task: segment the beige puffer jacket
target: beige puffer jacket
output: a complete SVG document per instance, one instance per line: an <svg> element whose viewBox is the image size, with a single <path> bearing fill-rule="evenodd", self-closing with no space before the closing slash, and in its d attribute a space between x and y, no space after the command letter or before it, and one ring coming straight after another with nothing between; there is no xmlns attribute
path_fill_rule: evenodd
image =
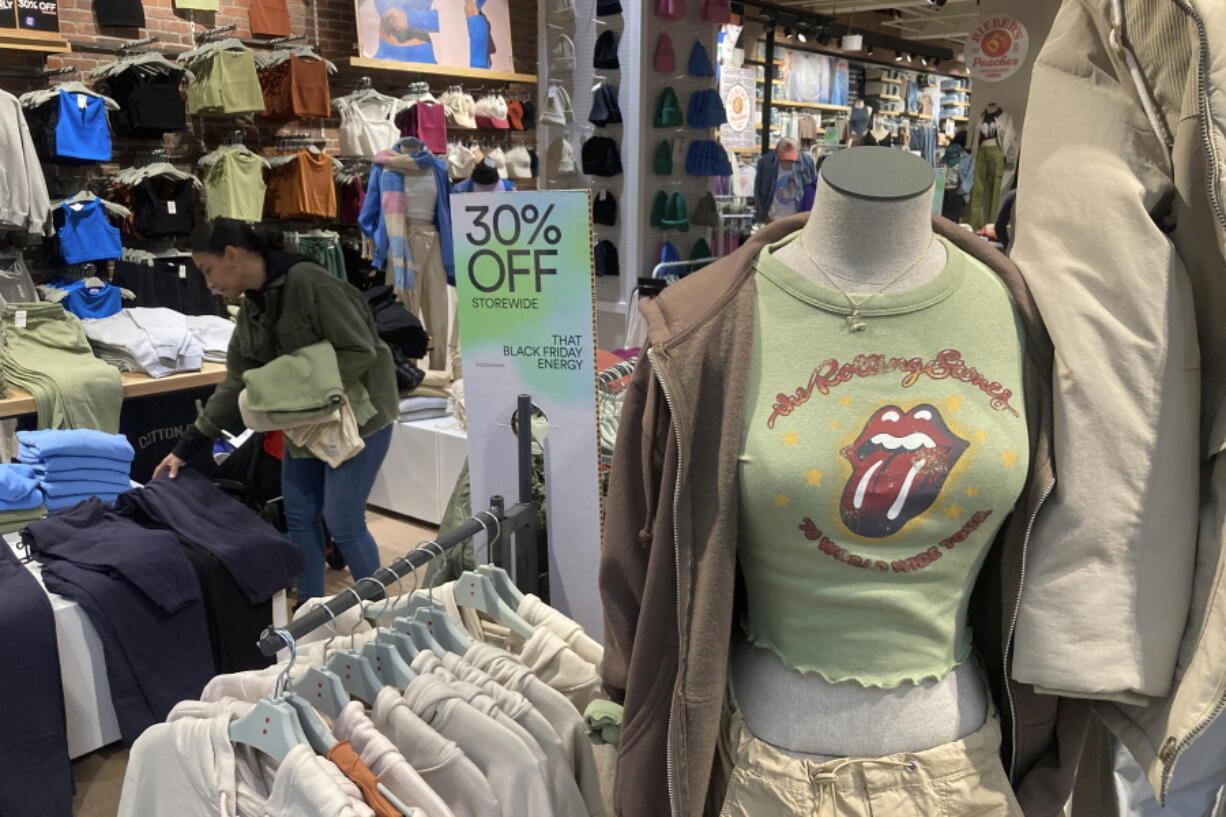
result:
<svg viewBox="0 0 1226 817"><path fill-rule="evenodd" d="M1226 602L1221 553L1226 521L1226 220L1223 162L1226 158L1226 4L1217 0L1065 0L1036 64L1022 142L1013 259L1025 272L1055 345L1055 459L1059 465L1058 486L1035 521L1015 645L1015 679L1061 695L1097 699L1099 715L1143 765L1161 800L1180 754L1226 706Z"/></svg>

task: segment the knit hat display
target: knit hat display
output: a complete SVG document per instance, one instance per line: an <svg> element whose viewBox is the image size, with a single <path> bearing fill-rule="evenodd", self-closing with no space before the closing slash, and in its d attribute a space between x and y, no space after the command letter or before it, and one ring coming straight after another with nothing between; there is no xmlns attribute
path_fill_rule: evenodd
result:
<svg viewBox="0 0 1226 817"><path fill-rule="evenodd" d="M608 226L616 226L617 218L617 203L612 191L605 190L595 196L592 206L593 223Z"/></svg>
<svg viewBox="0 0 1226 817"><path fill-rule="evenodd" d="M617 143L611 138L604 136L593 136L585 142L582 148L582 166L584 175L611 177L621 174L623 170Z"/></svg>
<svg viewBox="0 0 1226 817"><path fill-rule="evenodd" d="M714 196L708 190L699 201L692 214L690 220L696 226L719 227L719 219L718 210Z"/></svg>
<svg viewBox="0 0 1226 817"><path fill-rule="evenodd" d="M593 95L592 109L588 119L595 125L602 127L612 124L618 124L624 122L617 97L617 88L607 83L602 83Z"/></svg>
<svg viewBox="0 0 1226 817"><path fill-rule="evenodd" d="M682 260L680 253L674 245L669 241L665 241L660 244L657 255L658 263L662 264L667 263L674 263Z"/></svg>
<svg viewBox="0 0 1226 817"><path fill-rule="evenodd" d="M551 51L550 70L554 72L572 72L575 67L575 46L573 40L565 34L561 34L555 40Z"/></svg>
<svg viewBox="0 0 1226 817"><path fill-rule="evenodd" d="M704 89L692 92L687 107L687 122L689 127L701 129L718 127L727 122L726 110L718 91L714 89Z"/></svg>
<svg viewBox="0 0 1226 817"><path fill-rule="evenodd" d="M689 229L689 222L687 214L687 206L684 196L678 192L673 192L668 197L661 221L661 228L667 230L674 230L687 233Z"/></svg>
<svg viewBox="0 0 1226 817"><path fill-rule="evenodd" d="M619 0L597 0L596 15L599 17L621 14L622 10Z"/></svg>
<svg viewBox="0 0 1226 817"><path fill-rule="evenodd" d="M653 67L656 72L668 74L675 72L676 68L675 52L670 38L667 33L662 33L659 37L653 59Z"/></svg>
<svg viewBox="0 0 1226 817"><path fill-rule="evenodd" d="M694 261L705 258L710 258L714 256L711 248L705 238L700 237L694 242L689 256L689 260ZM695 270L700 269L705 265L692 267Z"/></svg>
<svg viewBox="0 0 1226 817"><path fill-rule="evenodd" d="M686 173L693 175L706 176L731 176L733 171L727 152L719 143L709 140L697 140L690 143L686 157Z"/></svg>
<svg viewBox="0 0 1226 817"><path fill-rule="evenodd" d="M524 115L524 109L523 104L519 101L509 101L507 104L507 119L512 129L519 130L525 130L523 119Z"/></svg>
<svg viewBox="0 0 1226 817"><path fill-rule="evenodd" d="M662 140L658 146L653 161L653 168L656 175L667 176L672 174L673 168L672 147L668 140Z"/></svg>
<svg viewBox="0 0 1226 817"><path fill-rule="evenodd" d="M575 9L573 0L551 0L548 14L548 18L550 22L558 23L563 22L572 22L575 18Z"/></svg>
<svg viewBox="0 0 1226 817"><path fill-rule="evenodd" d="M613 30L606 30L597 38L594 48L593 66L597 69L616 70L620 68L618 53L618 36Z"/></svg>
<svg viewBox="0 0 1226 817"><path fill-rule="evenodd" d="M665 19L676 20L684 19L687 15L686 0L656 0L655 11L656 15Z"/></svg>
<svg viewBox="0 0 1226 817"><path fill-rule="evenodd" d="M714 77L714 70L712 64L705 48L699 41L695 40L692 46L688 62L688 71L690 75L697 77Z"/></svg>
<svg viewBox="0 0 1226 817"><path fill-rule="evenodd" d="M682 125L682 116L677 95L671 86L663 89L660 93L654 118L654 126L658 128L675 127Z"/></svg>
<svg viewBox="0 0 1226 817"><path fill-rule="evenodd" d="M521 146L513 148L506 152L506 161L507 177L514 179L527 179L533 176L531 165L531 156L526 148Z"/></svg>
<svg viewBox="0 0 1226 817"><path fill-rule="evenodd" d="M544 105L539 118L540 123L563 126L574 117L569 95L564 87L557 85L550 85Z"/></svg>
<svg viewBox="0 0 1226 817"><path fill-rule="evenodd" d="M716 25L724 25L732 22L732 13L730 0L705 0L701 15L704 22Z"/></svg>
<svg viewBox="0 0 1226 817"><path fill-rule="evenodd" d="M595 273L596 277L615 276L620 274L618 252L616 246L610 241L606 239L598 242L594 249Z"/></svg>
<svg viewBox="0 0 1226 817"><path fill-rule="evenodd" d="M668 201L668 194L664 191L659 191L654 198L650 214L650 226L654 228L661 228L665 211Z"/></svg>
<svg viewBox="0 0 1226 817"><path fill-rule="evenodd" d="M553 173L562 175L573 174L577 172L573 148L568 140L562 137L558 137L550 144L546 159Z"/></svg>

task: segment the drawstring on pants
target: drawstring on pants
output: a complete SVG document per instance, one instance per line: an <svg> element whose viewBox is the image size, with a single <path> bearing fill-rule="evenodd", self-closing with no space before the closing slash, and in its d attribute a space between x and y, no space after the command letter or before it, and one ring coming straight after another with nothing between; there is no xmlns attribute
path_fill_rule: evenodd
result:
<svg viewBox="0 0 1226 817"><path fill-rule="evenodd" d="M837 806L839 801L838 772L847 766L856 765L874 764L905 769L913 772L918 771L918 764L914 761L896 761L873 758L846 758L836 763L828 769L813 773L811 777L814 786L816 811L815 816L820 813L823 803L829 803L831 807L829 812L832 816L838 814Z"/></svg>

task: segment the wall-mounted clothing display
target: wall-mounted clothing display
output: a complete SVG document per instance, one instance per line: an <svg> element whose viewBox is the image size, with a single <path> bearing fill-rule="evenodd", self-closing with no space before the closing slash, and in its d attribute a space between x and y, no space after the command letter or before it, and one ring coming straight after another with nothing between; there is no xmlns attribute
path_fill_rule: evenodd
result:
<svg viewBox="0 0 1226 817"><path fill-rule="evenodd" d="M61 256L70 264L118 258L122 256L122 246L119 229L110 223L107 211L99 199L91 199L82 201L64 202L56 209L56 222Z"/></svg>
<svg viewBox="0 0 1226 817"><path fill-rule="evenodd" d="M676 57L672 41L667 32L660 34L653 56L653 68L657 73L670 74L676 72Z"/></svg>
<svg viewBox="0 0 1226 817"><path fill-rule="evenodd" d="M423 141L432 153L443 154L447 153L448 136L446 110L442 104L419 101L396 115L394 121L401 137L414 137Z"/></svg>
<svg viewBox="0 0 1226 817"><path fill-rule="evenodd" d="M597 38L594 48L593 67L602 70L620 70L620 63L617 52L618 46L618 34L611 30L606 30Z"/></svg>
<svg viewBox="0 0 1226 817"><path fill-rule="evenodd" d="M723 101L718 91L714 89L702 89L692 93L688 101L686 121L689 128L704 129L719 127L727 122L727 117Z"/></svg>
<svg viewBox="0 0 1226 817"><path fill-rule="evenodd" d="M582 170L585 175L608 177L619 175L623 170L618 145L612 138L601 136L594 136L585 142L582 148Z"/></svg>
<svg viewBox="0 0 1226 817"><path fill-rule="evenodd" d="M594 195L592 207L593 223L605 226L617 226L617 200L610 190L604 190Z"/></svg>
<svg viewBox="0 0 1226 817"><path fill-rule="evenodd" d="M257 71L255 54L238 40L232 38L210 43L178 56L177 60L188 68L194 74L187 89L187 105L189 114L230 117L265 112L264 96Z"/></svg>
<svg viewBox="0 0 1226 817"><path fill-rule="evenodd" d="M224 217L257 223L263 218L266 187L263 174L268 167L268 161L242 146L224 146L200 159L200 165L204 168L203 178L208 219Z"/></svg>
<svg viewBox="0 0 1226 817"><path fill-rule="evenodd" d="M328 75L337 69L333 64L322 59L309 48L297 48L290 50L278 50L269 55L257 57L258 75L264 102L264 111L268 117L278 119L320 118L332 116L331 96Z"/></svg>
<svg viewBox="0 0 1226 817"><path fill-rule="evenodd" d="M34 235L49 234L53 229L49 196L35 143L18 99L10 94L0 90L0 158L6 170L0 190L0 229L11 229Z"/></svg>
<svg viewBox="0 0 1226 817"><path fill-rule="evenodd" d="M675 90L670 86L663 88L658 97L653 122L654 127L659 128L680 127L683 123L680 105Z"/></svg>
<svg viewBox="0 0 1226 817"><path fill-rule="evenodd" d="M117 134L142 138L158 138L167 133L186 130L186 107L179 87L189 72L181 66L167 60L159 54L152 53L128 56L90 72L91 77L105 82L110 95L120 107L110 118Z"/></svg>
<svg viewBox="0 0 1226 817"><path fill-rule="evenodd" d="M689 143L686 153L685 168L687 174L703 176L732 176L732 166L727 153L723 146L712 140L696 140Z"/></svg>
<svg viewBox="0 0 1226 817"><path fill-rule="evenodd" d="M339 136L342 155L371 158L380 151L390 148L401 137L400 130L393 121L400 106L400 100L372 90L366 90L335 99L332 104L341 117Z"/></svg>
<svg viewBox="0 0 1226 817"><path fill-rule="evenodd" d="M620 264L616 244L604 238L595 245L594 252L595 275L599 277L620 275Z"/></svg>
<svg viewBox="0 0 1226 817"><path fill-rule="evenodd" d="M134 294L135 298L128 305L135 307L164 307L188 316L215 316L219 314L219 303L211 293L203 276L188 254L175 252L158 257L146 252L125 250L123 259L116 263L112 279L115 285Z"/></svg>
<svg viewBox="0 0 1226 817"><path fill-rule="evenodd" d="M592 110L587 120L599 127L603 127L614 124L621 124L623 119L617 96L617 88L607 83L602 83L593 95Z"/></svg>
<svg viewBox="0 0 1226 817"><path fill-rule="evenodd" d="M38 156L44 161L72 165L111 161L112 145L109 112L120 108L115 101L86 88L80 83L67 83L50 90L27 93L20 98Z"/></svg>
<svg viewBox="0 0 1226 817"><path fill-rule="evenodd" d="M314 218L335 219L338 213L336 189L333 178L334 160L326 154L303 150L288 156L271 157L267 160L272 167L269 173L265 198L265 211L278 218L287 219L307 219Z"/></svg>
<svg viewBox="0 0 1226 817"><path fill-rule="evenodd" d="M291 23L286 0L251 0L249 8L249 17L250 29L253 36L274 37L286 37L292 35Z"/></svg>

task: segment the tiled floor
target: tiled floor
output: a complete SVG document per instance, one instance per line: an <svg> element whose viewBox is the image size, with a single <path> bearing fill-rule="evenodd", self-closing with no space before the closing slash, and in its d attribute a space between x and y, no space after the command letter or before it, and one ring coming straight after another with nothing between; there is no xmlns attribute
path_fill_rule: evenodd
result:
<svg viewBox="0 0 1226 817"><path fill-rule="evenodd" d="M129 751L121 745L115 744L74 761L73 767L76 790L73 807L74 817L115 817L117 810ZM438 529L423 526L410 520L368 512L368 525L380 547L382 563L386 564L411 549L420 541L436 534ZM326 579L326 589L329 594L340 592L353 583L348 571L329 570Z"/></svg>

